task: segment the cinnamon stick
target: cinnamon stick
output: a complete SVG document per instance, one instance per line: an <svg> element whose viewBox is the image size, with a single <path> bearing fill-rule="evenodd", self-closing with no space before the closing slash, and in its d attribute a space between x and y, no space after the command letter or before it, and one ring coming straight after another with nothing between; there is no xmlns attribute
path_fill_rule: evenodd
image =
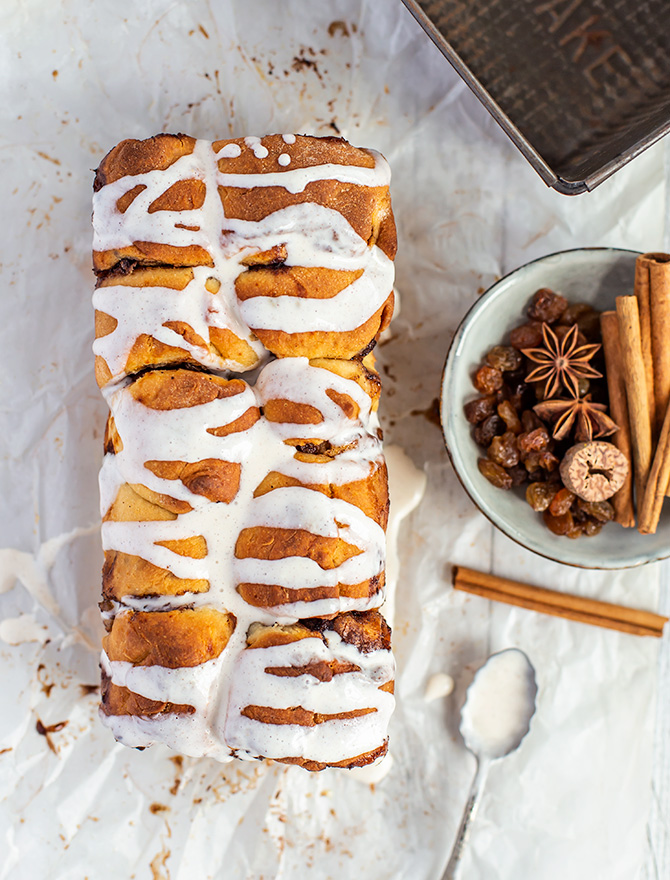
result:
<svg viewBox="0 0 670 880"><path fill-rule="evenodd" d="M666 408L666 412L649 476L643 500L639 512L639 532L646 534L652 534L656 532L662 509L664 498L667 492L670 479L670 405Z"/></svg>
<svg viewBox="0 0 670 880"><path fill-rule="evenodd" d="M639 257L636 261L634 280L634 294L638 303L642 357L644 365L645 385L647 393L649 412L654 419L656 410L652 345L650 279L647 265L642 262L643 257Z"/></svg>
<svg viewBox="0 0 670 880"><path fill-rule="evenodd" d="M651 417L649 407L641 345L639 314L636 296L618 296L616 300L616 311L619 324L620 342L630 424L635 480L636 504L641 505L651 464L652 448Z"/></svg>
<svg viewBox="0 0 670 880"><path fill-rule="evenodd" d="M640 276L642 287L648 289L650 308L651 349L653 367L653 375L655 407L653 411L656 431L660 432L670 397L670 347L668 343L670 336L670 255L661 253L648 253L637 258L636 265L636 282Z"/></svg>
<svg viewBox="0 0 670 880"><path fill-rule="evenodd" d="M610 415L619 428L611 439L631 464L624 484L611 500L615 512L614 520L625 527L635 527L635 515L633 501L633 475L630 424L623 371L618 319L615 311L604 311L600 317L601 335L606 367Z"/></svg>
<svg viewBox="0 0 670 880"><path fill-rule="evenodd" d="M521 583L460 566L453 566L453 585L455 589L479 595L485 598L563 618L638 635L661 637L668 618L654 613Z"/></svg>

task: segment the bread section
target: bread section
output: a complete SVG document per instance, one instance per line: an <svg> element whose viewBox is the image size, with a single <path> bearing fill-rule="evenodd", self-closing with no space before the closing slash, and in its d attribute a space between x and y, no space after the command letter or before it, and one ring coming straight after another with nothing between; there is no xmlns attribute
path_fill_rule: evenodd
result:
<svg viewBox="0 0 670 880"><path fill-rule="evenodd" d="M102 614L108 631L102 653L103 694L101 717L119 741L138 748L160 741L185 754L222 760L269 758L313 769L364 765L386 753L394 673L389 629L378 609L383 604L388 487L377 410L381 388L371 349L392 315L395 231L388 193L388 167L382 157L334 138L276 135L211 143L182 136L160 135L147 141L124 141L106 156L96 174L94 208L96 291L96 377L110 408L100 482L104 561Z"/></svg>

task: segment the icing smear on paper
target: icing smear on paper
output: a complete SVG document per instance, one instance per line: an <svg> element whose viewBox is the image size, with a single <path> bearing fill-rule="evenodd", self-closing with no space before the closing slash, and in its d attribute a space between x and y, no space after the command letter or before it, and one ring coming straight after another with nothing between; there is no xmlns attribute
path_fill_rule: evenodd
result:
<svg viewBox="0 0 670 880"><path fill-rule="evenodd" d="M37 642L44 643L48 636L48 628L38 623L33 614L22 614L14 618L7 618L0 621L0 639L10 645L18 645L27 642Z"/></svg>
<svg viewBox="0 0 670 880"><path fill-rule="evenodd" d="M100 526L96 525L86 527L78 527L49 539L41 544L36 554L11 548L0 548L0 594L9 592L20 582L37 604L51 616L70 640L79 640L96 652L99 646L91 644L89 638L77 627L71 629L61 616L60 608L53 596L49 583L49 574L61 550L78 538L92 534L99 530ZM6 619L0 622L0 639L12 645L35 641L43 643L49 637L48 628L37 623L33 614L23 614L18 617Z"/></svg>

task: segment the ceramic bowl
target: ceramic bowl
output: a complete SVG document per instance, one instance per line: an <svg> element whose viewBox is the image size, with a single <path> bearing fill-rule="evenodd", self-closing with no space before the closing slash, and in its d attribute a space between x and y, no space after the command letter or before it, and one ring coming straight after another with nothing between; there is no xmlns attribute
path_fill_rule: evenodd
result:
<svg viewBox="0 0 670 880"><path fill-rule="evenodd" d="M607 524L597 536L572 539L552 534L544 524L541 515L533 511L524 499L524 488L504 491L493 486L478 472L477 461L483 452L473 439L471 427L464 416L463 405L477 395L470 378L491 347L502 342L511 329L523 322L529 300L539 288L548 287L562 293L570 302L587 302L602 310L615 308L615 296L632 293L636 252L609 248L590 248L559 252L524 265L494 284L472 307L459 326L447 356L441 393L441 417L446 446L456 473L473 502L492 523L517 543L542 556L563 563L586 568L613 569L632 567L670 556L670 512L665 511L655 535L641 535L634 529L625 529L614 523Z"/></svg>

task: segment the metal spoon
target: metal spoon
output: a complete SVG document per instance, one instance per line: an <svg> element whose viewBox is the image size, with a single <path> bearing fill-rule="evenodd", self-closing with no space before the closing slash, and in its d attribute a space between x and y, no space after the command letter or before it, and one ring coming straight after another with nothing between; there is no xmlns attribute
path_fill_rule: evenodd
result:
<svg viewBox="0 0 670 880"><path fill-rule="evenodd" d="M535 701L537 688L534 668L524 652L513 648L492 655L477 673L468 689L461 716L460 730L467 748L476 758L477 768L451 854L441 880L456 880L459 863L469 836L471 825L477 813L491 763L515 751L527 733L536 707Z"/></svg>

